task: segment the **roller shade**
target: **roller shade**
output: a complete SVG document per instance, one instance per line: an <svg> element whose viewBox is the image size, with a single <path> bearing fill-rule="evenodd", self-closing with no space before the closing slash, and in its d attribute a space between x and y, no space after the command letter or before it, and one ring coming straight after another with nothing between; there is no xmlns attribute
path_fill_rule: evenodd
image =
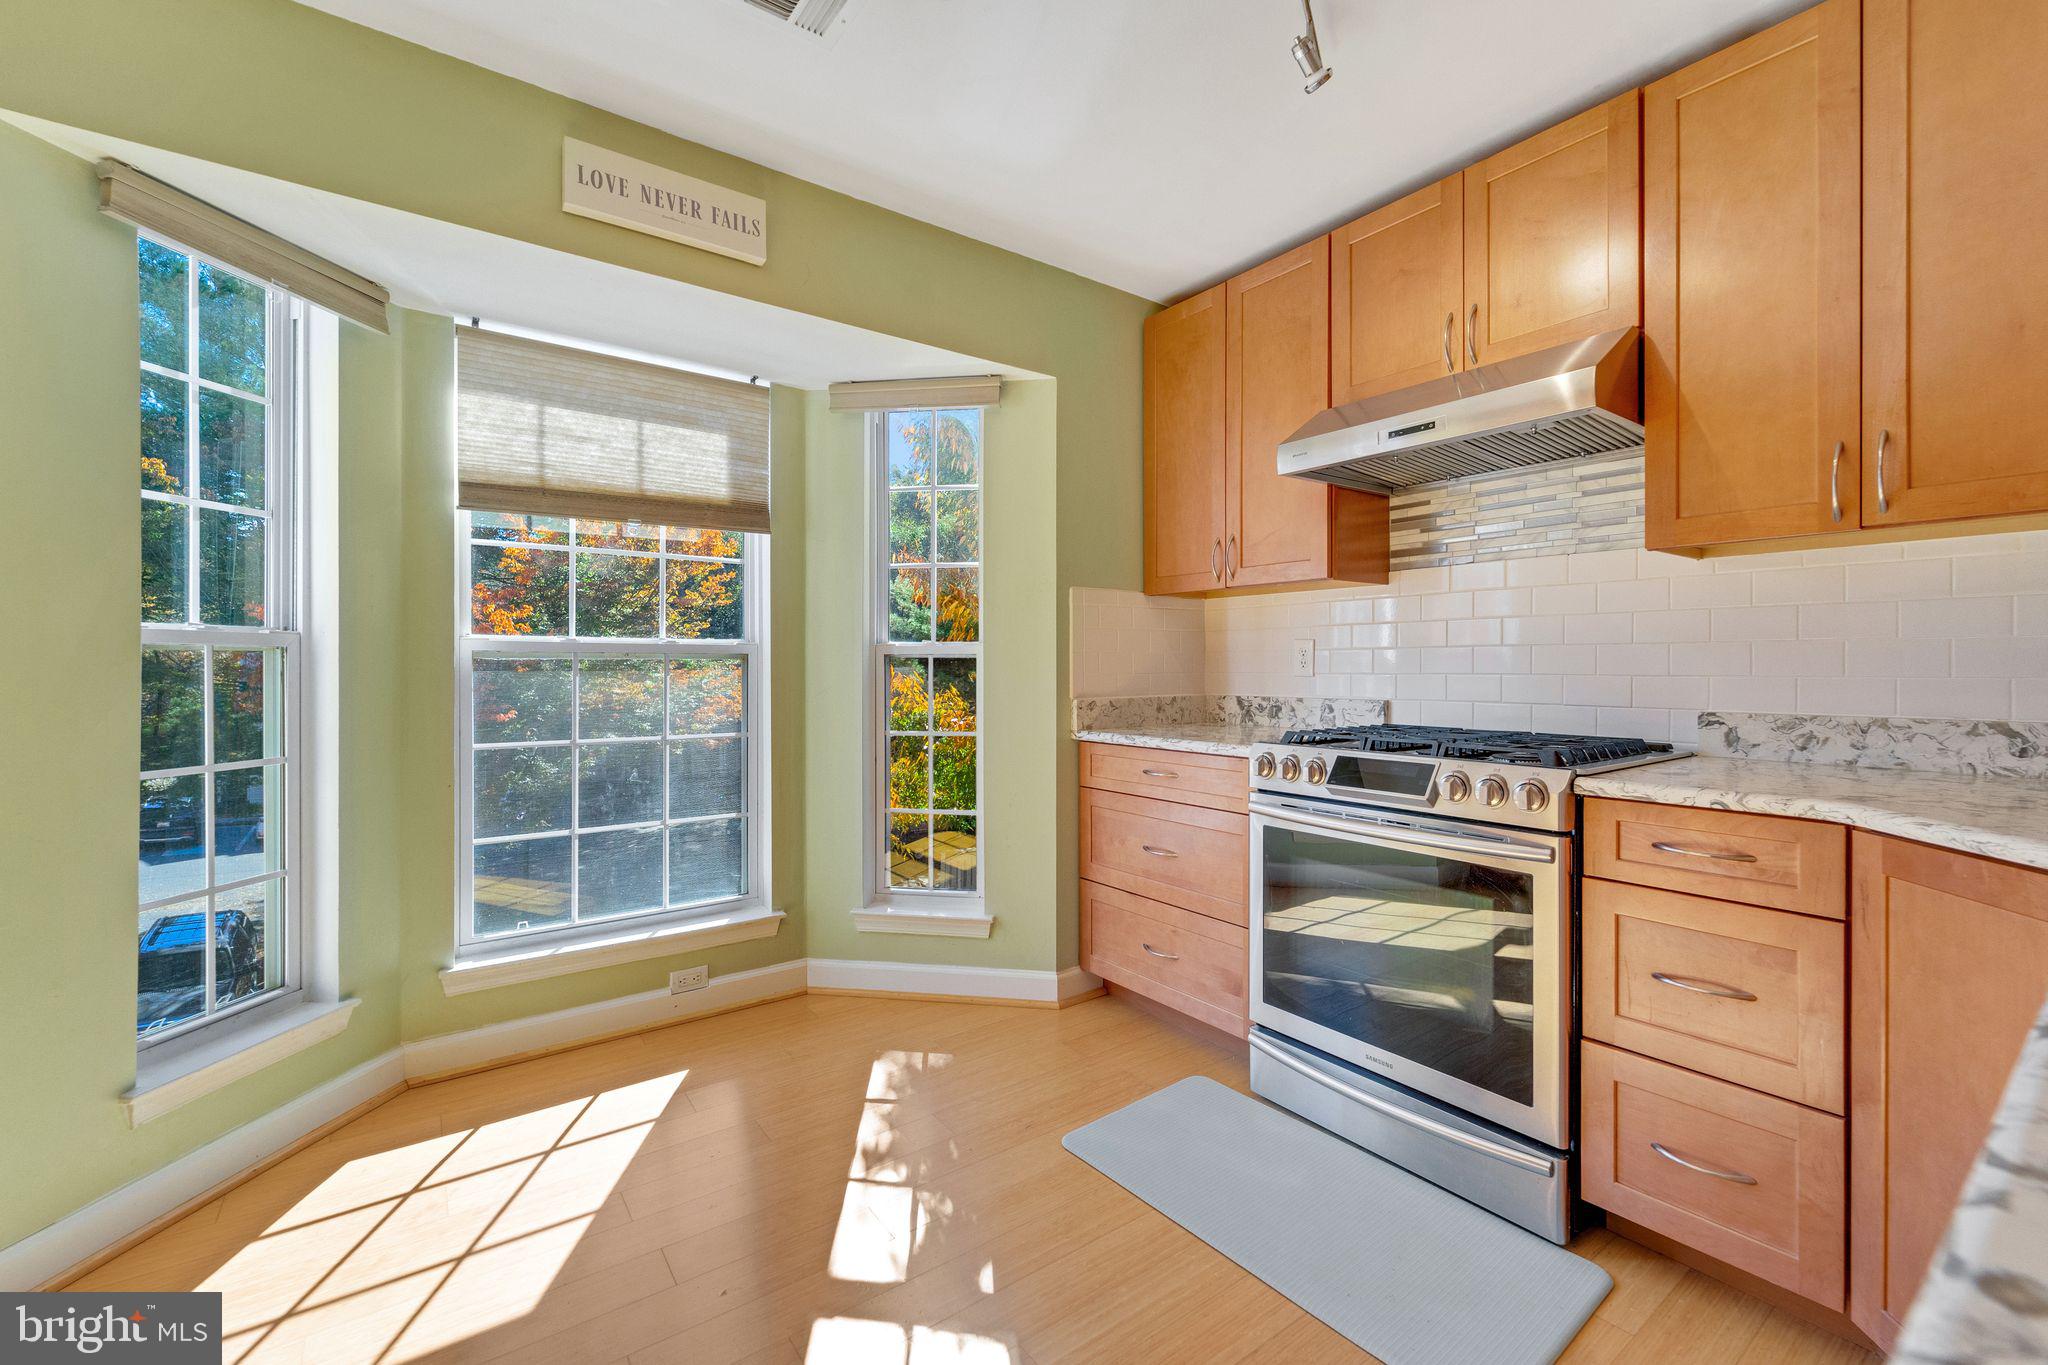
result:
<svg viewBox="0 0 2048 1365"><path fill-rule="evenodd" d="M164 237L376 331L387 332L388 290L365 278L118 161L107 158L97 163L103 213Z"/></svg>
<svg viewBox="0 0 2048 1365"><path fill-rule="evenodd" d="M459 505L465 509L592 518L753 532L769 531L769 392L762 387L472 327L457 331L457 448Z"/></svg>
<svg viewBox="0 0 2048 1365"><path fill-rule="evenodd" d="M829 409L833 411L866 411L911 408L951 408L995 406L1001 400L1001 376L977 376L831 383L828 392Z"/></svg>

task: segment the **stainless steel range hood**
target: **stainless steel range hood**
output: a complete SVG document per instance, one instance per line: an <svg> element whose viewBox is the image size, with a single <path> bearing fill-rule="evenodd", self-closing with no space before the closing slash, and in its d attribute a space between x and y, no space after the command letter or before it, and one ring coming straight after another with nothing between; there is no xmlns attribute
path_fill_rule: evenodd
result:
<svg viewBox="0 0 2048 1365"><path fill-rule="evenodd" d="M1356 489L1385 492L1627 449L1640 445L1640 330L1631 326L1329 409L1300 428L1278 448L1278 472Z"/></svg>

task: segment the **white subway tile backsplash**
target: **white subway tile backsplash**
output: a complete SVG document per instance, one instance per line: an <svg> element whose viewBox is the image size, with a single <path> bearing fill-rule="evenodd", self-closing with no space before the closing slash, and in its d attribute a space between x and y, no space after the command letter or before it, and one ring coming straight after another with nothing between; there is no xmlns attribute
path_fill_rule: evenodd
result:
<svg viewBox="0 0 2048 1365"><path fill-rule="evenodd" d="M1396 721L1469 715L1468 723L1581 731L1602 729L1693 738L1699 709L2004 719L2048 719L2048 532L1693 560L1634 549L1605 549L1399 570L1392 585L1199 602L1075 588L1069 613L1075 696L1222 693L1390 699ZM1316 642L1317 677L1294 678L1286 661L1291 640Z"/></svg>
<svg viewBox="0 0 2048 1365"><path fill-rule="evenodd" d="M1839 602L1845 599L1845 570L1840 566L1814 567L1809 566L1756 572L1752 586L1753 602L1758 605Z"/></svg>
<svg viewBox="0 0 2048 1365"><path fill-rule="evenodd" d="M1657 742L1667 742L1671 727L1670 716L1667 711L1621 707L1603 707L1598 711L1594 728L1598 734L1634 737Z"/></svg>

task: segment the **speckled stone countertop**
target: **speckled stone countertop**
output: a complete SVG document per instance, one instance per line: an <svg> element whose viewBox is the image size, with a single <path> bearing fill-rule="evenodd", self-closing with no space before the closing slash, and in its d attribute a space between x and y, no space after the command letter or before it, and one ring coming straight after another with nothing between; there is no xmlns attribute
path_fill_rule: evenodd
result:
<svg viewBox="0 0 2048 1365"><path fill-rule="evenodd" d="M1575 783L1580 794L1830 821L2027 866L2048 868L2048 783L2020 778L1984 777L1953 773L1700 756L1581 777Z"/></svg>
<svg viewBox="0 0 2048 1365"><path fill-rule="evenodd" d="M1073 735L1079 741L1121 744L1181 751L1248 757L1256 744L1279 742L1286 727L1213 723L1126 722L1113 729L1077 729Z"/></svg>
<svg viewBox="0 0 2048 1365"><path fill-rule="evenodd" d="M1891 1359L1916 1365L1957 1365L1961 1362L2033 1362L2048 1360L2048 1006L2044 1006L2008 1083L1989 1136L1968 1179L1942 1245L1908 1315Z"/></svg>

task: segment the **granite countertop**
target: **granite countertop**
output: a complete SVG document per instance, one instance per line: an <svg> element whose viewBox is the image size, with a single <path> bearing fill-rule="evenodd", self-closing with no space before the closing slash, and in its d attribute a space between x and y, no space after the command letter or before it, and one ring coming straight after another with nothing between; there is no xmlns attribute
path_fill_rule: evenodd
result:
<svg viewBox="0 0 2048 1365"><path fill-rule="evenodd" d="M1699 756L1581 777L1575 783L1579 794L1822 820L2048 870L2048 785L2037 780L1896 768L1844 767L1743 758Z"/></svg>
<svg viewBox="0 0 2048 1365"><path fill-rule="evenodd" d="M1085 742L1107 743L1243 757L1248 757L1255 745L1279 742L1286 727L1280 726L1190 722L1186 723L1125 721L1114 728L1076 729L1073 738Z"/></svg>

